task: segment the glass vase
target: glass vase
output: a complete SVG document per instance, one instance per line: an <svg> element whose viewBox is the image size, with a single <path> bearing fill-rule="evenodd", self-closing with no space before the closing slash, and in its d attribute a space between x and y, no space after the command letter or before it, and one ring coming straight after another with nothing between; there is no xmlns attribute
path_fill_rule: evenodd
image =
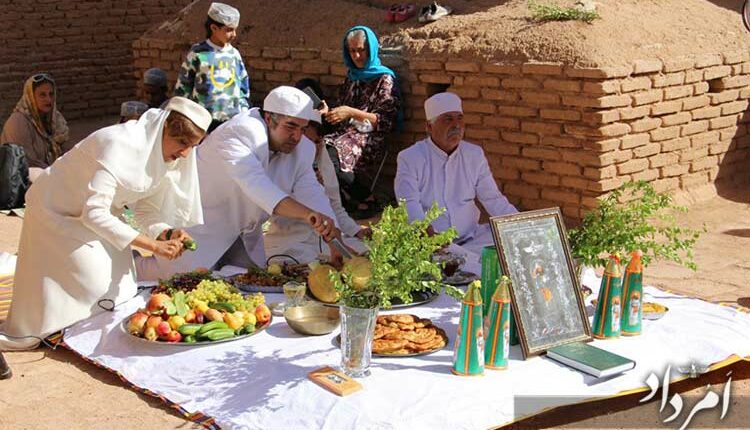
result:
<svg viewBox="0 0 750 430"><path fill-rule="evenodd" d="M343 305L340 306L341 324L341 353L342 355L341 366L343 372L348 375L355 378L369 376L370 373L369 369L371 361L372 351L372 345L376 320L379 308L356 308Z"/></svg>

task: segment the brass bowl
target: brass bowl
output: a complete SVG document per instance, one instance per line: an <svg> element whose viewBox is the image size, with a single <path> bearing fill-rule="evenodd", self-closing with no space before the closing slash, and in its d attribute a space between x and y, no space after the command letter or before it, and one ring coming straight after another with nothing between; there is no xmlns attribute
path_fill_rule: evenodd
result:
<svg viewBox="0 0 750 430"><path fill-rule="evenodd" d="M340 323L340 316L338 307L329 307L313 304L308 304L304 306L298 306L287 308L283 314L289 326L296 332L305 335L321 335L330 333L338 327Z"/></svg>

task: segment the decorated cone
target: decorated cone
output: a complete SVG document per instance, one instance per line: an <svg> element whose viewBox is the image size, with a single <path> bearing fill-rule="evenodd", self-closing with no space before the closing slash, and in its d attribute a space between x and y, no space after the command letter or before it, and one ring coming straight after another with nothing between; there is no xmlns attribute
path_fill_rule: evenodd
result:
<svg viewBox="0 0 750 430"><path fill-rule="evenodd" d="M593 336L598 339L615 338L620 336L620 317L622 308L621 301L622 294L620 260L617 255L611 255L608 263L603 275L599 292L597 306L592 326Z"/></svg>
<svg viewBox="0 0 750 430"><path fill-rule="evenodd" d="M452 371L455 375L466 376L478 376L484 373L484 346L482 316L481 282L475 281L468 286L467 291L463 299L458 330L454 348L453 366Z"/></svg>
<svg viewBox="0 0 750 430"><path fill-rule="evenodd" d="M502 273L496 248L493 246L485 246L482 251L481 260L481 291L483 315L488 315L492 298Z"/></svg>
<svg viewBox="0 0 750 430"><path fill-rule="evenodd" d="M631 254L632 257L625 271L625 275L623 281L623 287L622 313L623 317L621 327L622 331L622 335L629 336L639 335L641 333L642 321L642 277L643 267L641 259L643 254L639 249Z"/></svg>
<svg viewBox="0 0 750 430"><path fill-rule="evenodd" d="M510 303L509 288L510 280L507 276L503 276L492 297L488 315L485 320L485 330L487 334L487 341L485 351L485 367L489 369L494 369L498 370L507 368L508 358L510 347Z"/></svg>

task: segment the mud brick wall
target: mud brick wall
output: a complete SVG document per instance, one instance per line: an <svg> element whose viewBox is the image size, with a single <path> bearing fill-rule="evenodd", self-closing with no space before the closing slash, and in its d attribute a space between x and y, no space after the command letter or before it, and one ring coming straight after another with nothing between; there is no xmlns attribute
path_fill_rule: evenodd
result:
<svg viewBox="0 0 750 430"><path fill-rule="evenodd" d="M383 50L382 61L396 70L404 97L405 127L399 136L393 137L384 182L387 189L395 171L395 153L425 136L423 101L433 93L446 90L459 94L464 100L466 139L483 147L501 191L519 208L528 210L559 205L568 220L579 220L585 211L596 206L599 199L628 180L648 180L660 191L693 191L711 184L737 185L750 180L750 145L748 103L750 96L750 56L746 51L664 60L644 60L620 67L576 68L554 63L509 64L414 56L397 51ZM262 49L238 45L251 75L252 104L258 106L269 89L307 77L318 78L331 101L346 73L340 51L270 47ZM173 82L189 44L142 38L133 45L137 74L155 65L167 70Z"/></svg>
<svg viewBox="0 0 750 430"><path fill-rule="evenodd" d="M191 0L134 0L125 2L113 0L0 0L0 21L5 25L0 46L0 124L4 123L20 97L24 81L34 73L49 72L54 76L59 88L58 107L67 119L94 117L118 113L120 103L136 97L136 83L133 70L132 43L151 27L175 16Z"/></svg>

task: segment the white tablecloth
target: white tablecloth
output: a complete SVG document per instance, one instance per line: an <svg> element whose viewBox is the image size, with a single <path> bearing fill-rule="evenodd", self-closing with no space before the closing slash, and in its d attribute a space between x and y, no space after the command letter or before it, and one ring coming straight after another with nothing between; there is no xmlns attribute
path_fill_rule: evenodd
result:
<svg viewBox="0 0 750 430"><path fill-rule="evenodd" d="M120 322L145 303L144 296L138 296L112 312L101 314L68 328L63 341L74 351L120 374L135 385L161 395L190 412L199 411L214 418L222 428L257 429L478 429L501 425L555 406L575 403L587 399L613 396L622 391L645 387L645 380L653 371L660 379L668 365L677 366L693 362L704 364L716 363L733 355L750 356L750 315L735 309L672 294L647 286L644 300L662 303L671 309L660 321L644 321L642 336L593 342L597 346L636 360L636 368L615 378L599 380L539 356L524 362L519 346L512 347L509 368L503 371L486 370L484 377L461 377L451 374L453 338L457 329L459 304L444 295L432 303L407 310L444 328L451 338L450 347L433 354L412 358L373 358L372 375L361 380L365 389L345 397L337 397L307 379L307 373L322 366L339 364L341 354L332 340L338 331L321 337L304 337L293 332L281 317L276 317L269 329L254 336L232 342L190 348L158 343L145 343L121 331ZM583 281L588 285L598 285L592 272ZM267 302L282 300L280 296L268 295ZM673 380L681 376L672 370Z"/></svg>

